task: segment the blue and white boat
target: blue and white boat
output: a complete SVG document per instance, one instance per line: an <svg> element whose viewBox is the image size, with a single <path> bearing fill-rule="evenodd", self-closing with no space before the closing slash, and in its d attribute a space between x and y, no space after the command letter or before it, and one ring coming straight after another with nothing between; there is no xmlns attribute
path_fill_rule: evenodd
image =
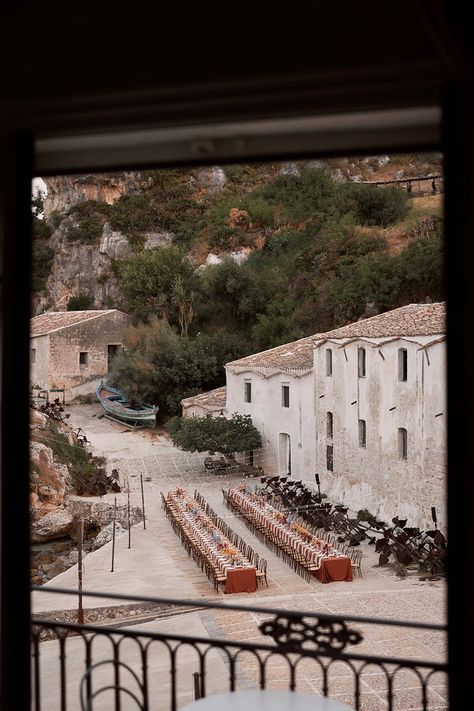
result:
<svg viewBox="0 0 474 711"><path fill-rule="evenodd" d="M153 405L132 399L126 398L124 394L119 390L101 382L96 391L96 395L102 406L107 417L116 420L133 427L147 427L154 428L156 425L156 418L159 407Z"/></svg>

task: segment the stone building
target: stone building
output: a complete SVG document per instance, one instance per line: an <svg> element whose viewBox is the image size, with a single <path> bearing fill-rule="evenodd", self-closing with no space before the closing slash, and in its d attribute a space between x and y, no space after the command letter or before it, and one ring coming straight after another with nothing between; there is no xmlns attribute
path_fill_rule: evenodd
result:
<svg viewBox="0 0 474 711"><path fill-rule="evenodd" d="M322 489L333 501L346 504L354 511L366 509L387 522L395 515L409 519L409 524L425 529L432 526L431 507L435 505L440 526L444 528L446 507L444 496L446 449L446 349L445 304L408 305L322 334L318 334L228 363L226 367L226 413L248 414L262 435L263 445L258 460L267 474L287 474L314 484L316 472L320 475Z"/></svg>
<svg viewBox="0 0 474 711"><path fill-rule="evenodd" d="M129 316L115 309L99 310L49 312L31 318L30 365L31 386L47 390L64 388L66 399L72 399L77 395L93 392L99 379L110 371L113 357L123 346L125 333L130 321Z"/></svg>
<svg viewBox="0 0 474 711"><path fill-rule="evenodd" d="M226 407L226 386L219 388L190 397L181 400L182 410L182 417L189 417L196 416L198 417L211 416L215 417L227 414Z"/></svg>
<svg viewBox="0 0 474 711"><path fill-rule="evenodd" d="M309 477L315 470L313 358L313 342L311 336L300 340L240 359L226 364L227 398L227 413L249 414L262 437L262 448L258 455L258 463L268 473L289 474L300 479Z"/></svg>
<svg viewBox="0 0 474 711"><path fill-rule="evenodd" d="M423 528L432 527L431 507L436 506L440 527L446 526L444 498L446 450L446 346L445 307L443 303L408 305L314 337L314 364L316 469L320 475L322 488L333 500L345 503L353 510L366 509L386 522L396 515L409 520L409 524Z"/></svg>

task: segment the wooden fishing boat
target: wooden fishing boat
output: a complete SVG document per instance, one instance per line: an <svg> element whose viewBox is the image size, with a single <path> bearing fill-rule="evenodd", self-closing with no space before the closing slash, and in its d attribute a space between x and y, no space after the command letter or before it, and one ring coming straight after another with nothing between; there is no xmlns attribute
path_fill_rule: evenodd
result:
<svg viewBox="0 0 474 711"><path fill-rule="evenodd" d="M96 396L101 403L107 417L120 422L134 428L145 427L155 428L158 407L141 401L127 399L123 393L118 389L112 387L101 382L96 391Z"/></svg>

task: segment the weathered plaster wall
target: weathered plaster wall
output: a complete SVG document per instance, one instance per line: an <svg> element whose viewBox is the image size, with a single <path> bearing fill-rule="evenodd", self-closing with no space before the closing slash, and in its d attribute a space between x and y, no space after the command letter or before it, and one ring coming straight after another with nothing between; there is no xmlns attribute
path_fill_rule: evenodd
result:
<svg viewBox="0 0 474 711"><path fill-rule="evenodd" d="M31 338L30 343L30 381L32 386L39 385L41 389L48 389L49 357L49 335L44 335ZM35 358L33 363L33 361L31 350L35 349Z"/></svg>
<svg viewBox="0 0 474 711"><path fill-rule="evenodd" d="M431 506L436 506L440 528L446 526L444 497L446 404L445 399L445 342L436 344L423 351L419 346L435 339L426 337L414 339L400 339L383 344L354 341L343 346L343 342L323 345L315 350L316 464L321 477L322 488L333 500L343 502L353 510L366 509L387 522L396 515L408 518L409 525L431 528ZM399 348L407 348L408 375L406 383L399 380L398 354ZM398 428L406 428L408 435L408 455L406 460L399 457ZM366 377L358 377L358 346L366 349ZM326 347L331 347L333 354L333 375L326 376ZM366 448L359 446L359 420L366 421ZM333 472L327 470L326 445L333 445ZM333 438L327 436L327 412L333 412Z"/></svg>
<svg viewBox="0 0 474 711"><path fill-rule="evenodd" d="M226 371L227 389L227 411L229 418L234 413L250 415L254 424L262 435L262 448L255 463L263 467L266 474L285 473L285 464L280 448L280 433L289 434L291 443L292 478L314 481L315 463L314 430L314 401L312 372L298 377L284 373L273 374L269 377L255 371L234 372L228 367ZM282 387L285 383L290 387L290 404L288 408L282 406ZM246 381L252 383L252 402L248 403L244 401L244 385Z"/></svg>

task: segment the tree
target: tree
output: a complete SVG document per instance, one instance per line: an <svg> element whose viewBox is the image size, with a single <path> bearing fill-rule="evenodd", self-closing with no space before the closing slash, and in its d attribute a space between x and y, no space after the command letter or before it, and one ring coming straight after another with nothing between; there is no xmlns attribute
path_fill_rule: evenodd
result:
<svg viewBox="0 0 474 711"><path fill-rule="evenodd" d="M159 405L160 414L177 414L180 410L180 399L194 395L201 391L222 385L224 370L216 355L218 351L210 337L201 334L192 339L180 338L169 324L155 316L147 323L130 328L127 334L124 351L117 354L113 362L111 381L117 385L130 397Z"/></svg>
<svg viewBox="0 0 474 711"><path fill-rule="evenodd" d="M198 417L184 418L176 417L169 421L168 427L173 443L178 447L187 451L196 452L219 452L228 456L236 452L244 452L260 448L262 443L260 434L253 424L250 416L233 413L231 420L223 417Z"/></svg>

